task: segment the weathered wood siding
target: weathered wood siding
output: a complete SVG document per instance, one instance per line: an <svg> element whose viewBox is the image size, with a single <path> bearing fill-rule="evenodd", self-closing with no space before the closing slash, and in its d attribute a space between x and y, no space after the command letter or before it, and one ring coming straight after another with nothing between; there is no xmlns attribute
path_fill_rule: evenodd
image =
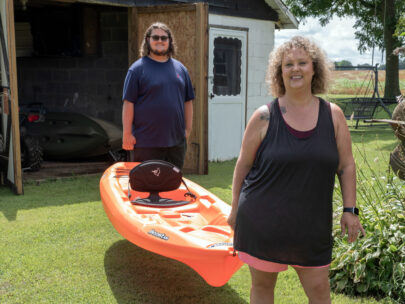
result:
<svg viewBox="0 0 405 304"><path fill-rule="evenodd" d="M193 128L188 143L187 151L184 168L185 172L204 174L208 172L207 131L207 52L207 48L208 8L206 4L200 3L195 5L183 5L156 7L134 8L130 8L128 13L129 19L129 58L130 64L134 61L139 58L139 48L142 42L144 33L151 24L159 21L168 25L172 30L177 46L177 54L175 57L183 63L189 71L195 92L193 123Z"/></svg>

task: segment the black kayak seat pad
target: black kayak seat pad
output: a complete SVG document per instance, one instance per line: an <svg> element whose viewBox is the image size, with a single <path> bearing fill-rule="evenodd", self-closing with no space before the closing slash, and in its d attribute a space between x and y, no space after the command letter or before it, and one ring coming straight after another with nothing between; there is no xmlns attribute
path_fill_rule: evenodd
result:
<svg viewBox="0 0 405 304"><path fill-rule="evenodd" d="M166 192L175 190L179 188L182 182L187 186L184 182L181 170L177 167L169 162L161 160L149 160L143 162L131 169L129 176L129 183L132 190L140 192L149 192L149 197L145 198L137 198L130 202L133 204L156 207L171 207L185 205L191 202L187 200L175 200L168 198L164 198L160 197L159 192ZM189 192L185 193L185 196L189 195L195 198L195 195ZM130 198L130 190L128 194Z"/></svg>

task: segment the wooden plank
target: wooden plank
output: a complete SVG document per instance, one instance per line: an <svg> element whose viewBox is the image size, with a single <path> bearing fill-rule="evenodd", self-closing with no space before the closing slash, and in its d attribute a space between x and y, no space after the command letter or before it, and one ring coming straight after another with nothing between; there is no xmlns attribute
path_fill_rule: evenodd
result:
<svg viewBox="0 0 405 304"><path fill-rule="evenodd" d="M369 123L374 122L387 123L392 125L394 126L398 125L402 125L405 126L405 121L394 120L388 119L366 119L363 121Z"/></svg>
<svg viewBox="0 0 405 304"><path fill-rule="evenodd" d="M7 12L7 38L10 73L10 80L11 120L11 130L13 146L12 145L13 153L14 175L14 183L15 187L14 191L18 194L23 194L22 177L21 162L20 139L19 119L17 78L16 57L15 32L14 23L14 13L13 0L6 0Z"/></svg>
<svg viewBox="0 0 405 304"><path fill-rule="evenodd" d="M198 174L208 174L208 5L205 3L198 3L196 6L196 79L196 96L198 95L199 102L197 112L198 117L196 121L197 128L200 145L199 146Z"/></svg>

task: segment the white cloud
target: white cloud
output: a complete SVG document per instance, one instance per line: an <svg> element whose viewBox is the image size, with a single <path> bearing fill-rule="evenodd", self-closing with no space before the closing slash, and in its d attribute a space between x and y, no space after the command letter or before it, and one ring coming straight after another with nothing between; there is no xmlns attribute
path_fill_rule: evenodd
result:
<svg viewBox="0 0 405 304"><path fill-rule="evenodd" d="M307 18L305 24L301 23L298 30L276 30L275 35L275 45L276 47L296 35L301 35L312 39L321 47L325 50L329 58L333 61L348 60L354 65L367 63L372 65L372 51L370 50L362 54L361 55L357 49L358 43L354 35L355 30L353 27L355 20L354 18L340 18L334 17L325 27L322 27L316 18ZM374 64L378 63L385 62L385 58L381 58L381 52L376 49L374 56Z"/></svg>

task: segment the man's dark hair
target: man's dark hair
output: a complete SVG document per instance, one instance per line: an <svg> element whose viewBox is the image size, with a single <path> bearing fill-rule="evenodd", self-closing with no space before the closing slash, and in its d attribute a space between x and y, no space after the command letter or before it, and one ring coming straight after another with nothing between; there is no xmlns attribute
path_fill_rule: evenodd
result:
<svg viewBox="0 0 405 304"><path fill-rule="evenodd" d="M176 44L172 33L169 27L165 24L160 22L155 22L157 23L154 23L145 31L143 41L141 45L139 50L140 54L141 57L149 55L151 51L149 41L148 39L151 35L153 29L160 29L166 32L169 38L169 46L167 56L171 57L175 56L176 50Z"/></svg>

